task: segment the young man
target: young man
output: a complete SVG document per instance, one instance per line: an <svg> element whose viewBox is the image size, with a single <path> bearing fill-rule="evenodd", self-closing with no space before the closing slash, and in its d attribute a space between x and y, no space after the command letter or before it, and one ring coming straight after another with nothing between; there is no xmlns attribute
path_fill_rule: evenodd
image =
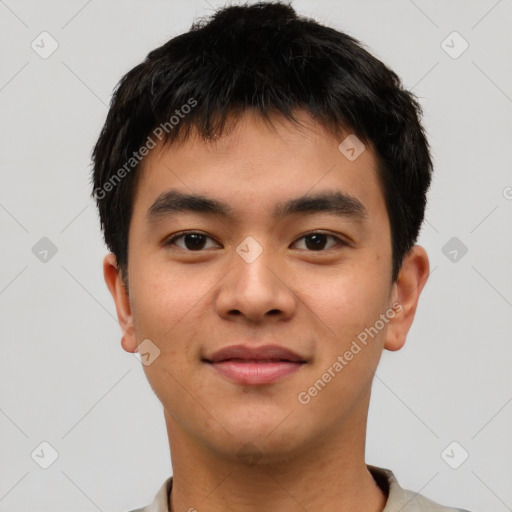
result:
<svg viewBox="0 0 512 512"><path fill-rule="evenodd" d="M109 253L104 260L104 278L113 297L122 331L122 347L129 352L139 351L149 383L163 405L174 472L162 485L147 512L300 511L377 512L454 511L401 488L391 471L365 464L366 425L373 376L383 349L395 351L403 346L430 268L425 250L415 244L423 218L432 166L416 99L403 89L397 76L349 36L301 17L288 5L264 3L225 8L152 52L120 81L94 152L94 192Z"/></svg>

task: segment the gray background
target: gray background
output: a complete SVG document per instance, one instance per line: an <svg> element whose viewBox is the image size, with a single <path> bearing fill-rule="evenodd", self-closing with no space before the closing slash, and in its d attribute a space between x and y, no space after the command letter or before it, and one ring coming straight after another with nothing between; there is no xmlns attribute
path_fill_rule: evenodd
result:
<svg viewBox="0 0 512 512"><path fill-rule="evenodd" d="M161 405L149 387L138 359L122 350L114 305L102 278L102 256L106 253L89 187L90 153L105 118L113 88L122 75L170 37L188 29L195 17L209 14L222 1L54 1L0 0L0 103L1 163L0 214L2 247L0 263L0 511L120 511L148 504L172 468ZM295 9L363 40L372 52L393 68L421 99L435 163L435 176L425 225L420 240L430 254L432 274L421 299L417 318L403 350L385 353L376 375L369 417L367 462L392 469L402 485L443 503L483 512L512 510L512 384L510 331L512 322L511 241L512 180L511 167L512 102L510 24L512 8L510 0L453 1L293 1ZM45 30L58 42L58 49L45 60L31 48L33 40L48 51L51 41L37 36ZM51 462L51 451L40 442L48 441L59 456L47 470L39 465ZM48 237L58 250L53 254L42 237ZM456 469L449 466L459 463L466 450L470 457ZM442 455L443 450L454 441L458 443ZM460 56L466 40L470 47Z"/></svg>

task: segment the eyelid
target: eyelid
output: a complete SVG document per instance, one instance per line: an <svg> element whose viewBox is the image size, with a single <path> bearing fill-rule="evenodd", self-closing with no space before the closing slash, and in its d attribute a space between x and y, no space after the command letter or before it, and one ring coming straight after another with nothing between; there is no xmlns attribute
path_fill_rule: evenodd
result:
<svg viewBox="0 0 512 512"><path fill-rule="evenodd" d="M214 238L207 234L197 230L186 230L174 234L164 239L163 244L165 246L172 245L176 245L172 243L178 239L188 234L197 234L202 235L214 241L217 245L222 245L214 239ZM188 252L201 252L199 251L191 251L184 249ZM183 248L178 247L179 250Z"/></svg>
<svg viewBox="0 0 512 512"><path fill-rule="evenodd" d="M351 244L347 239L337 234L334 234L330 232L325 232L322 230L314 230L303 234L298 237L292 244L293 245L304 238L313 235L318 234L333 238L337 240L337 244L334 246L328 249L317 251L309 250L305 251L313 253L318 253L325 252L331 249L335 249L337 247L350 246Z"/></svg>
<svg viewBox="0 0 512 512"><path fill-rule="evenodd" d="M347 239L337 234L335 234L321 230L314 230L302 234L294 240L291 245L294 245L301 240L309 236L317 234L324 235L336 239L337 243L336 245L327 249L316 251L304 249L307 252L318 253L325 252L331 249L335 249L337 247L344 247L352 245ZM174 234L164 240L163 245L166 246L173 245L188 252L200 252L205 249L194 251L188 250L177 246L172 242L188 234L197 234L202 235L212 240L218 245L222 245L209 235L203 232L196 230L186 230Z"/></svg>

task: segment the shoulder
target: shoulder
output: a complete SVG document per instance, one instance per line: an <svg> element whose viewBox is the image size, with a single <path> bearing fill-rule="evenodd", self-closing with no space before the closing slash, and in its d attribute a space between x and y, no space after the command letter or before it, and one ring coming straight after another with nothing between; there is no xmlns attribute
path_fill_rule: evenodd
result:
<svg viewBox="0 0 512 512"><path fill-rule="evenodd" d="M169 512L169 505L168 507L170 492L172 488L173 481L173 477L169 476L161 485L154 497L152 502L146 506L141 508L134 509L126 512Z"/></svg>
<svg viewBox="0 0 512 512"><path fill-rule="evenodd" d="M470 512L464 509L447 507L442 505L427 498L421 494L402 488L393 472L389 469L376 467L376 466L367 465L367 467L377 483L387 495L387 501L383 512Z"/></svg>
<svg viewBox="0 0 512 512"><path fill-rule="evenodd" d="M422 495L408 490L404 490L404 494L405 500L407 504L403 512L409 511L420 512L470 512L464 509L455 508L444 506L440 504L429 499Z"/></svg>

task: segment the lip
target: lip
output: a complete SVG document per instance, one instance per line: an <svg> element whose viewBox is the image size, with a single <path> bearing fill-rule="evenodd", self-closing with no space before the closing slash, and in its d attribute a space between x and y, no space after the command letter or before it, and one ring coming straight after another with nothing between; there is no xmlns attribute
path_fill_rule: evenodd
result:
<svg viewBox="0 0 512 512"><path fill-rule="evenodd" d="M276 362L283 361L296 363L305 362L307 361L292 350L276 345L267 345L259 347L251 347L244 345L232 345L215 352L205 360L209 362L217 363L233 359L248 361L272 361Z"/></svg>
<svg viewBox="0 0 512 512"><path fill-rule="evenodd" d="M275 345L268 345L260 347L250 347L242 345L233 345L222 349L214 353L210 357L202 360L229 379L238 383L248 385L258 385L269 384L288 376L301 368L307 361L301 356L289 349Z"/></svg>
<svg viewBox="0 0 512 512"><path fill-rule="evenodd" d="M279 380L299 370L305 363L285 361L255 361L230 360L214 363L208 363L211 367L229 379L243 385L259 385L270 384Z"/></svg>

